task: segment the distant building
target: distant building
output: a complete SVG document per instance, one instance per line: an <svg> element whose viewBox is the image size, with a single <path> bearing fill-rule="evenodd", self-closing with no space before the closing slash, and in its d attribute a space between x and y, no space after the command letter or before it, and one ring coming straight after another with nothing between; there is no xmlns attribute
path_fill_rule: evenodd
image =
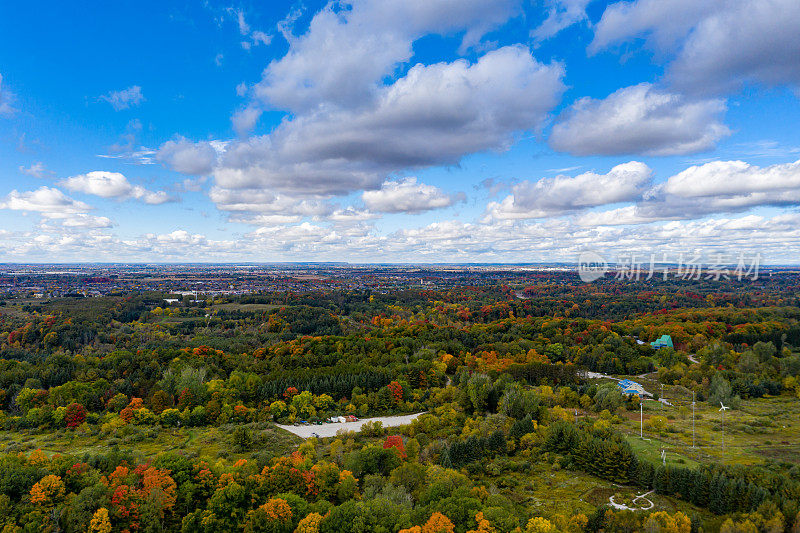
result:
<svg viewBox="0 0 800 533"><path fill-rule="evenodd" d="M670 335L665 334L655 341L650 343L653 348L657 349L665 347L674 348L672 339Z"/></svg>
<svg viewBox="0 0 800 533"><path fill-rule="evenodd" d="M642 385L638 383L631 380L626 379L618 382L618 386L620 387L622 393L626 395L633 394L640 396L650 395L643 387Z"/></svg>

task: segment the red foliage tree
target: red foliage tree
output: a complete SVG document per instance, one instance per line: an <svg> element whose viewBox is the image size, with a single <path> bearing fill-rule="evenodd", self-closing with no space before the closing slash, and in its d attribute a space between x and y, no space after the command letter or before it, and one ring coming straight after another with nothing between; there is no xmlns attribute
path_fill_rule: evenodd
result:
<svg viewBox="0 0 800 533"><path fill-rule="evenodd" d="M86 410L81 404L74 402L67 406L64 419L68 428L74 428L82 424L86 418Z"/></svg>
<svg viewBox="0 0 800 533"><path fill-rule="evenodd" d="M290 400L299 393L298 389L294 387L288 387L285 391L283 395L286 400Z"/></svg>
<svg viewBox="0 0 800 533"><path fill-rule="evenodd" d="M387 386L391 393L393 402L398 405L402 401L403 397L403 390L401 385L396 381L391 381Z"/></svg>
<svg viewBox="0 0 800 533"><path fill-rule="evenodd" d="M402 459L405 459L407 456L404 446L402 436L400 435L391 435L393 436L388 436L383 445L383 448L386 449L395 448Z"/></svg>

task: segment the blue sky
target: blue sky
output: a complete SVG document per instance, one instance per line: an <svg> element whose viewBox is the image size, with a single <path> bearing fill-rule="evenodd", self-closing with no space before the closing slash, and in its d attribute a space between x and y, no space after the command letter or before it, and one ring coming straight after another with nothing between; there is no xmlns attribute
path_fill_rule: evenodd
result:
<svg viewBox="0 0 800 533"><path fill-rule="evenodd" d="M800 145L796 125L800 116L800 5L795 0L632 0L628 2L487 0L364 0L349 2L168 2L86 2L80 8L56 2L2 4L0 17L0 262L108 261L460 261L521 262L571 260L588 248L613 257L662 251L671 254L761 254L766 263L796 263L800 230Z"/></svg>

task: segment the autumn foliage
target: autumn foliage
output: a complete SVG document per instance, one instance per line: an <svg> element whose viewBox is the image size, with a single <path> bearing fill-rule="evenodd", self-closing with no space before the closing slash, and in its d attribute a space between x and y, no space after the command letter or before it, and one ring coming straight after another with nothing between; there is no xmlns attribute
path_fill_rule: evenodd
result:
<svg viewBox="0 0 800 533"><path fill-rule="evenodd" d="M403 442L403 439L401 435L393 435L388 437L387 437L383 445L383 449L388 449L392 448L396 449L399 455L404 460L407 456Z"/></svg>

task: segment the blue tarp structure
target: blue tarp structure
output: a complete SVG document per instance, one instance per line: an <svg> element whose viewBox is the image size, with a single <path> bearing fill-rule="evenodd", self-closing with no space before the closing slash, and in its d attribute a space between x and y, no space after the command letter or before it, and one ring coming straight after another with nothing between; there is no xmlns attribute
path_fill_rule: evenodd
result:
<svg viewBox="0 0 800 533"><path fill-rule="evenodd" d="M630 394L643 395L645 391L643 387L638 383L631 380L626 379L618 382L618 386L622 389L622 393L627 395Z"/></svg>

